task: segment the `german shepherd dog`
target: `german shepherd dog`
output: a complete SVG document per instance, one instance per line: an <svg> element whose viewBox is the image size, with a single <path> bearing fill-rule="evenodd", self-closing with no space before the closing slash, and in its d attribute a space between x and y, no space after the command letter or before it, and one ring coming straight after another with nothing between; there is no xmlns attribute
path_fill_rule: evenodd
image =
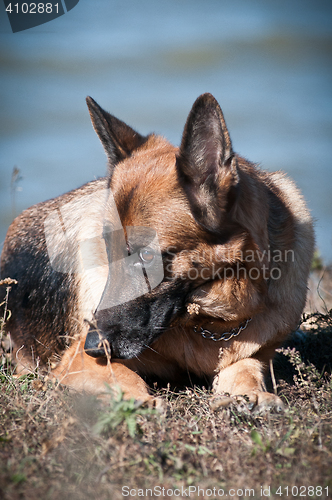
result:
<svg viewBox="0 0 332 500"><path fill-rule="evenodd" d="M93 126L105 150L108 160L108 175L54 199L32 206L16 218L9 228L2 253L1 273L18 281L10 293L9 306L12 314L7 326L13 342L13 356L17 364L17 374L32 369L37 364L47 366L61 383L78 390L102 394L106 384L123 389L125 396L148 402L153 401L145 380L161 380L179 385L190 375L209 380L216 397L246 395L252 405L278 407L282 404L278 397L266 391L265 374L276 349L297 326L306 301L307 281L313 253L314 239L311 217L297 188L282 172L267 173L234 152L221 108L212 94L203 94L194 103L186 122L180 147L176 148L163 138L154 134L143 136L104 110L89 96L87 102Z"/></svg>

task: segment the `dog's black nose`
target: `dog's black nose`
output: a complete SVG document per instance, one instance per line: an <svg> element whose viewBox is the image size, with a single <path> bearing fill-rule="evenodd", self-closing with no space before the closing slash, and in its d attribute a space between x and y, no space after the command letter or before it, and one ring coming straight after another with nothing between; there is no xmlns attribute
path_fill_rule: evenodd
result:
<svg viewBox="0 0 332 500"><path fill-rule="evenodd" d="M92 357L96 358L108 355L107 354L106 347L103 341L103 337L96 329L90 328L87 335L85 342L84 349L86 353Z"/></svg>

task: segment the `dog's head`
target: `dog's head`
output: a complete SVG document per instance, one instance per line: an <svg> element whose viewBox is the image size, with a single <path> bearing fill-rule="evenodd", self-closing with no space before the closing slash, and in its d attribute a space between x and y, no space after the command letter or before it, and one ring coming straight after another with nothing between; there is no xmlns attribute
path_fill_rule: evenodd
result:
<svg viewBox="0 0 332 500"><path fill-rule="evenodd" d="M236 277L236 285L230 273L243 259L243 252L251 248L259 248L263 241L254 241L251 231L240 222L245 195L242 189L241 170L253 168L241 158L234 154L230 138L221 109L212 95L204 94L196 100L186 122L180 147L176 148L159 136L151 135L144 137L122 122L103 110L90 98L86 98L93 125L106 151L109 167L108 187L109 199L106 205L104 224L104 234L109 264L109 275L103 295L95 314L95 325L90 327L85 346L86 352L92 356L103 356L105 352L100 340L106 339L111 348L112 356L118 358L130 358L138 355L176 322L188 321L188 305L194 301L201 315L221 318L227 321L248 317L248 308L256 308L263 280L253 283L241 274ZM256 237L262 240L266 237L261 234ZM243 279L247 284L244 292ZM250 218L249 207L246 216Z"/></svg>

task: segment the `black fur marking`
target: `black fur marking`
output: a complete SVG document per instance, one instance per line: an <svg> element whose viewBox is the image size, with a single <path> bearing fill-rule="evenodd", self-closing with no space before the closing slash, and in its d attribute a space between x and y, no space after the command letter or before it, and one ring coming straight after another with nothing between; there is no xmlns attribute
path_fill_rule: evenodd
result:
<svg viewBox="0 0 332 500"><path fill-rule="evenodd" d="M24 345L27 350L33 350L34 356L39 356L44 360L54 352L61 352L66 346L66 337L69 332L69 320L75 310L75 295L73 291L71 275L54 271L50 265L46 249L41 251L32 244L24 247L24 242L22 238L23 248L16 248L14 253L8 256L2 267L2 274L10 276L18 281L17 285L13 287L9 296L9 302L8 306L11 311L11 317L7 325L8 331L16 331L15 335L16 343ZM43 235L39 234L32 241L39 245L43 244ZM19 325L24 325L22 332ZM52 334L50 337L50 329L52 329Z"/></svg>
<svg viewBox="0 0 332 500"><path fill-rule="evenodd" d="M163 282L152 292L127 303L97 312L95 316L97 323L97 329L100 335L106 338L110 344L113 358L123 358L128 359L139 355L147 346L152 344L171 324L176 318L185 313L185 309L186 297L189 291L191 284L178 280L177 282L167 283ZM89 339L89 349L98 349L99 337L94 336L95 344ZM88 355L90 351L86 351Z"/></svg>

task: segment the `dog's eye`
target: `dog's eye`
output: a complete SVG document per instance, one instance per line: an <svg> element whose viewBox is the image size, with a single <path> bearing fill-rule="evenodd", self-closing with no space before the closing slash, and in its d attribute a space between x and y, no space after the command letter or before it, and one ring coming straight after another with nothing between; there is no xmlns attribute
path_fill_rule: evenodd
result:
<svg viewBox="0 0 332 500"><path fill-rule="evenodd" d="M139 251L139 256L143 264L148 264L152 262L154 260L155 254L154 250L150 248L144 248Z"/></svg>

